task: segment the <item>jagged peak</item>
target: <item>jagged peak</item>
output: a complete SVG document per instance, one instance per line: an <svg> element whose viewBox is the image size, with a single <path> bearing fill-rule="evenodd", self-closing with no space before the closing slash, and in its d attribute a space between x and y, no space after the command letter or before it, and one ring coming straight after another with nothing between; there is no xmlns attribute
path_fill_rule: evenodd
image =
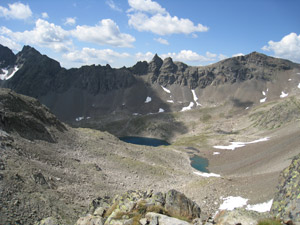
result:
<svg viewBox="0 0 300 225"><path fill-rule="evenodd" d="M150 63L153 62L158 63L156 62L161 62L162 64L163 60L156 54L155 54Z"/></svg>

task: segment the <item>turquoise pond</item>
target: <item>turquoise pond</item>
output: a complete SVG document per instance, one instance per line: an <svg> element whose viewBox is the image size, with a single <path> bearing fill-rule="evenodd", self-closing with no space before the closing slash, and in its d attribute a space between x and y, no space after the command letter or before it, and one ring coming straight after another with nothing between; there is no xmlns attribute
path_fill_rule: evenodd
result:
<svg viewBox="0 0 300 225"><path fill-rule="evenodd" d="M141 137L129 136L125 136L127 137L120 137L119 139L125 142L138 145L152 146L153 147L164 146L171 145L168 142L160 139L151 138ZM195 169L199 171L209 173L208 168L207 170L208 164L208 160L197 155L195 155L190 158L191 162L191 166Z"/></svg>

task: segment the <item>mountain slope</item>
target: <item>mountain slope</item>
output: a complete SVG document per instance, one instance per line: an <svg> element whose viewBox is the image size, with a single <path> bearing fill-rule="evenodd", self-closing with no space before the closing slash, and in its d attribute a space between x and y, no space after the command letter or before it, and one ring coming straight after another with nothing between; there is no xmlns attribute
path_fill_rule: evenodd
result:
<svg viewBox="0 0 300 225"><path fill-rule="evenodd" d="M8 61L18 69L6 72L9 79L4 79L0 83L2 87L10 88L20 93L35 97L50 108L59 118L72 123L76 122L76 118L92 118L102 115L113 115L117 118L126 115L129 119L134 114L146 115L151 113L166 112L177 112L203 106L221 105L226 102L230 101L234 107L248 107L258 104L266 97L265 101L279 98L281 92L288 93L295 92L300 79L297 74L300 70L300 65L289 61L271 57L255 52L248 55L230 58L208 66L200 67L192 67L180 62L173 62L172 58L161 59L156 54L151 62L140 62L129 68L112 69L109 65L103 66L98 65L84 66L80 68L67 70L60 67L59 63L38 52L29 46L25 46L16 56L15 63ZM12 53L2 46L1 54L12 58Z"/></svg>

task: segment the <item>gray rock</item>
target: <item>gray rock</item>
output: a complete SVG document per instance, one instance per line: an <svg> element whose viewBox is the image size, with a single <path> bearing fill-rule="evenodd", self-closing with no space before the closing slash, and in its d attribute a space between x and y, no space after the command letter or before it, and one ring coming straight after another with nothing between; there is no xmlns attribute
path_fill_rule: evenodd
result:
<svg viewBox="0 0 300 225"><path fill-rule="evenodd" d="M50 217L44 219L39 222L35 223L35 225L59 225L59 223L56 218Z"/></svg>
<svg viewBox="0 0 300 225"><path fill-rule="evenodd" d="M87 215L87 216L79 218L75 225L104 225L104 219L102 217L98 216L94 216L90 214Z"/></svg>
<svg viewBox="0 0 300 225"><path fill-rule="evenodd" d="M192 220L196 218L200 218L201 209L200 208L196 203L189 199L183 194L175 190L169 190L166 195L166 199L165 208L170 216L178 217L183 217L189 220Z"/></svg>
<svg viewBox="0 0 300 225"><path fill-rule="evenodd" d="M160 214L156 213L149 212L151 213L147 213L145 217L150 223L148 224L153 225L191 225L191 224L185 221L174 218Z"/></svg>

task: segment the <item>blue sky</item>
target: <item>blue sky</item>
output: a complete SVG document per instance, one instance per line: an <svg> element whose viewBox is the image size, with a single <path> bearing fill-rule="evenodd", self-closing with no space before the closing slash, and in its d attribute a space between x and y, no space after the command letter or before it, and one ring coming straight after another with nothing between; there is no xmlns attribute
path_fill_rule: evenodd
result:
<svg viewBox="0 0 300 225"><path fill-rule="evenodd" d="M269 55L288 59L300 63L300 0L170 0L87 0L83 1L69 0L62 0L42 1L38 0L26 1L1 0L0 5L0 44L7 46L17 52L21 50L24 45L29 45L60 62L62 66L69 68L83 65L98 64L104 65L108 63L113 67L132 66L139 60L151 60L155 53L164 58L170 56L175 61L181 61L191 65L205 65L216 62L222 59L241 54L246 54L256 51Z"/></svg>

